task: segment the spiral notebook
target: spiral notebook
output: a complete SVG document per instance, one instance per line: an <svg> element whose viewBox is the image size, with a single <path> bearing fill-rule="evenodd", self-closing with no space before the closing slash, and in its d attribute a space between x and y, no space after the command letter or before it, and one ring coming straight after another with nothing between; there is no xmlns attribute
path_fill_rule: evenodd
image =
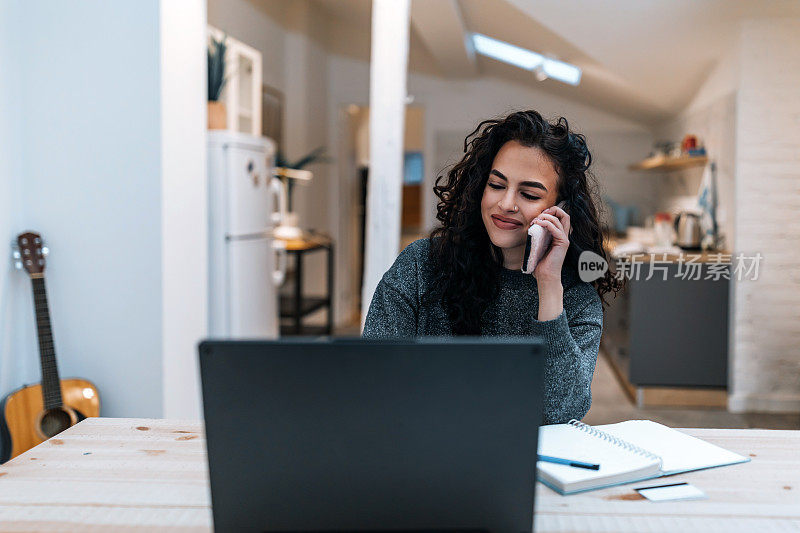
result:
<svg viewBox="0 0 800 533"><path fill-rule="evenodd" d="M541 426L539 436L539 454L547 455L600 464L600 470L591 470L558 464L541 462L537 464L537 479L563 495L696 470L745 462L750 459L650 420L632 420L614 424L591 426L573 419L567 424Z"/></svg>

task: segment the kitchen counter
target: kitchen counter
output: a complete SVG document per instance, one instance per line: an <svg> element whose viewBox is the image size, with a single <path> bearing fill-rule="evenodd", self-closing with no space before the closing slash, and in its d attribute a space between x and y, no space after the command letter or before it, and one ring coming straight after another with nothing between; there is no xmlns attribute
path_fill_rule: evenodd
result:
<svg viewBox="0 0 800 533"><path fill-rule="evenodd" d="M655 247L642 244L643 252L628 252L614 253L620 245L627 245L637 242L619 237L607 237L604 241L604 247L607 253L614 258L618 258L634 262L649 262L654 261L678 264L682 262L705 263L730 263L733 255L727 250L714 250L696 251L684 250L680 251L673 249L668 251Z"/></svg>

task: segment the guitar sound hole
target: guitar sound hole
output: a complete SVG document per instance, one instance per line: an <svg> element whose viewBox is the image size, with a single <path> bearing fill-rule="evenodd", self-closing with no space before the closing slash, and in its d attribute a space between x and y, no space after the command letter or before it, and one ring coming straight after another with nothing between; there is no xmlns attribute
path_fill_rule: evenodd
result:
<svg viewBox="0 0 800 533"><path fill-rule="evenodd" d="M52 409L45 412L41 420L40 428L43 434L48 438L49 438L67 429L71 426L71 418L68 413L60 409Z"/></svg>

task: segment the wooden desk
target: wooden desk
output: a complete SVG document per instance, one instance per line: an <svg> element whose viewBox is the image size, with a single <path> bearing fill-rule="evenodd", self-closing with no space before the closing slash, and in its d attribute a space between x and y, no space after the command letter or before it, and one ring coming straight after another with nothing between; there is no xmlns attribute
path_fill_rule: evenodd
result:
<svg viewBox="0 0 800 533"><path fill-rule="evenodd" d="M90 418L0 467L0 531L51 531L55 530L209 532L212 526L203 429L199 422L168 420ZM707 500L656 504L639 498L631 487L662 482L655 480L564 497L539 484L537 488L536 532L571 531L604 531L625 532L658 531L687 533L697 531L800 531L800 431L689 429L685 432L752 458L748 463L662 478L663 482L690 481L709 495Z"/></svg>
<svg viewBox="0 0 800 533"><path fill-rule="evenodd" d="M750 458L751 462L687 473L564 497L539 483L537 487L536 516L536 532L589 531L638 532L651 531L684 533L697 532L737 532L800 531L800 431L721 429L680 429L687 433ZM652 503L639 496L631 487L666 484L684 481L690 482L707 494L708 499L695 501Z"/></svg>
<svg viewBox="0 0 800 533"><path fill-rule="evenodd" d="M196 421L140 419L89 418L0 466L0 531L75 531L102 532L122 530L126 532L210 532L212 525L203 425Z"/></svg>

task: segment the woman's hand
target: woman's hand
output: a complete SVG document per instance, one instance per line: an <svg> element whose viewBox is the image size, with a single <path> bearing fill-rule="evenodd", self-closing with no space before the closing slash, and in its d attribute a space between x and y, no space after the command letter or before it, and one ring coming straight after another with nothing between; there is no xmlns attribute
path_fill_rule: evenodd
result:
<svg viewBox="0 0 800 533"><path fill-rule="evenodd" d="M563 287L561 283L561 272L563 264L569 245L570 222L569 215L561 208L554 206L545 210L533 221L550 232L552 239L549 251L545 255L538 263L533 273L537 281L539 300L538 320L543 321L555 319L563 312Z"/></svg>
<svg viewBox="0 0 800 533"><path fill-rule="evenodd" d="M551 233L552 239L549 250L539 262L534 270L534 275L539 284L556 282L560 283L562 266L569 247L570 219L568 214L561 207L553 206L541 212L532 222L539 225Z"/></svg>

